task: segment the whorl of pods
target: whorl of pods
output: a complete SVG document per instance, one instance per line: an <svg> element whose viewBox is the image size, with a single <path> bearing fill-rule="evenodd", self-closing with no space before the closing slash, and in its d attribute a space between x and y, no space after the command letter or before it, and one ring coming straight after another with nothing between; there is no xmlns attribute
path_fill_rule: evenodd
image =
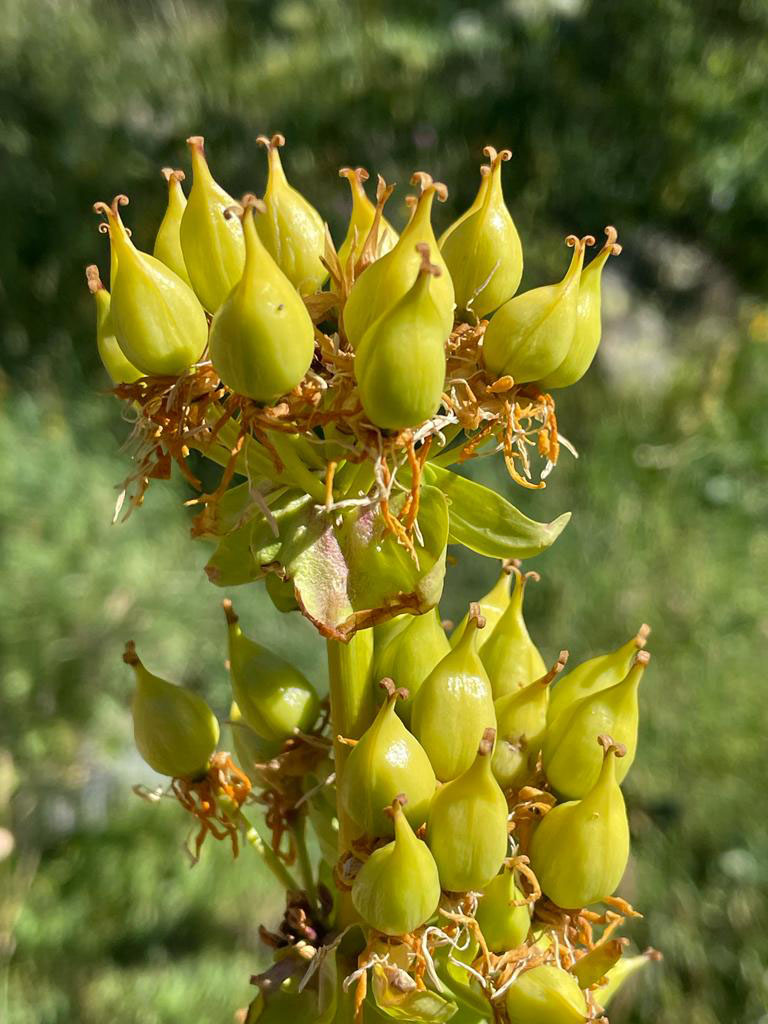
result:
<svg viewBox="0 0 768 1024"><path fill-rule="evenodd" d="M393 189L379 179L375 205L366 192L367 171L361 167L339 171L349 184L353 208L337 254L343 280L336 309L341 344L355 352L354 373L365 418L381 430L397 431L419 425L439 412L446 374L446 344L457 322L488 322L481 345L486 372L493 378L510 375L517 384L532 382L547 390L569 386L584 376L595 355L601 336L600 281L608 257L621 251L614 227L606 228L607 242L583 270L585 250L595 239L567 236L574 255L562 281L517 294L523 271L523 252L517 229L504 199L501 169L512 153L488 146L475 201L437 239L433 225L434 201L447 199L447 187L420 170L411 176L418 195L408 197L411 215L399 235L382 211ZM263 405L273 405L300 384L315 357L314 329L304 300L328 287L330 234L321 214L288 180L279 154L286 140L277 134L257 138L267 153L267 180L262 200L248 193L239 204L213 177L200 135L187 139L192 171L189 195L184 195L185 172L164 167L168 202L150 254L135 247L119 213L128 197L118 195L111 205L95 203L111 243L109 292L96 285L98 270L88 267L88 280L97 302L98 351L114 384L131 383L140 376L180 376L208 357L227 389Z"/></svg>

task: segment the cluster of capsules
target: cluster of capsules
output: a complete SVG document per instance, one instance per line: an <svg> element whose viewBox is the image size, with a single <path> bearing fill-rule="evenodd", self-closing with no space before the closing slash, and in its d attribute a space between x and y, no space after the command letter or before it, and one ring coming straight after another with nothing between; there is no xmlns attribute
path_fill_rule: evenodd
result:
<svg viewBox="0 0 768 1024"><path fill-rule="evenodd" d="M345 984L354 986L356 1019L376 1020L379 1012L405 1020L503 1021L512 1024L563 1024L599 1020L623 980L659 954L626 955L627 940L614 935L633 908L614 894L626 870L631 841L621 784L635 758L638 735L638 688L651 656L646 652L647 625L615 651L590 659L563 675L567 652L548 670L523 621L524 589L536 575L506 563L498 581L448 636L436 610L420 616L402 615L376 628L371 682L381 706L358 741L329 736L327 715L312 683L290 663L244 635L230 601L225 601L233 698L232 724L238 768L226 754L217 754L219 723L201 697L147 673L130 646L125 658L137 671L133 721L138 748L151 767L173 778L176 794L207 830L233 835L243 806L254 800L266 806L274 856L293 864L292 836L301 813L313 824L322 857L297 902L295 893L279 933L261 933L278 951L279 985L270 971L262 977L265 992L249 1020L281 1021L299 996L308 961L337 946L334 903L348 895L365 940ZM334 777L332 740L345 750L343 772ZM348 822L339 847L339 816Z"/></svg>

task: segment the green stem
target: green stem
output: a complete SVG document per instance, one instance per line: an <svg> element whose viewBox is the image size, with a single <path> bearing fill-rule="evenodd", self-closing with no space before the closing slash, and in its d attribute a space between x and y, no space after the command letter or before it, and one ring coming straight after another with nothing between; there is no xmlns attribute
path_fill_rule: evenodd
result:
<svg viewBox="0 0 768 1024"><path fill-rule="evenodd" d="M319 905L317 887L315 882L314 873L306 841L306 824L307 816L304 811L300 811L291 827L297 851L297 858L303 884L312 907L317 909Z"/></svg>
<svg viewBox="0 0 768 1024"><path fill-rule="evenodd" d="M329 683L337 794L350 748L337 738L359 739L373 719L376 711L372 676L373 658L373 630L367 629L355 634L347 645L332 639L327 640ZM337 816L339 824L339 854L349 851L351 841L354 837L354 826L337 801ZM338 927L345 927L357 919L348 893L340 893Z"/></svg>

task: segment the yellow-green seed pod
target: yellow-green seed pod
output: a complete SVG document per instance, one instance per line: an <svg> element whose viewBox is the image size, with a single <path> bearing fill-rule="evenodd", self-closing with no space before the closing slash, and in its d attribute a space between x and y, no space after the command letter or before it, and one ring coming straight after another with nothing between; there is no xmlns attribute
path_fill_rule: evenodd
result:
<svg viewBox="0 0 768 1024"><path fill-rule="evenodd" d="M629 831L624 799L616 779L616 758L623 755L623 748L614 744L609 737L601 736L599 741L605 750L603 765L596 785L583 799L559 804L549 811L534 832L530 848L531 866L544 893L557 905L566 909L580 908L600 901L612 895L620 882L625 870L629 854Z"/></svg>
<svg viewBox="0 0 768 1024"><path fill-rule="evenodd" d="M504 201L501 179L501 167L503 162L511 158L511 150L497 151L487 146L484 151L491 161L491 173L480 208L455 227L441 247L442 254L448 266L454 284L456 305L461 313L479 318L486 317L514 296L520 283L523 270L523 252L517 229Z"/></svg>
<svg viewBox="0 0 768 1024"><path fill-rule="evenodd" d="M561 651L558 660L549 672L538 680L495 701L498 735L492 762L493 774L504 790L518 788L526 783L535 768L546 730L548 701L550 685L565 665L568 655L568 651Z"/></svg>
<svg viewBox="0 0 768 1024"><path fill-rule="evenodd" d="M312 685L299 670L277 655L246 637L242 631L231 601L225 600L223 605L228 624L230 669L233 695L245 722L263 739L282 742L297 731L309 731L314 724L319 710L317 693Z"/></svg>
<svg viewBox="0 0 768 1024"><path fill-rule="evenodd" d="M617 939L609 939L602 941L573 963L569 970L576 978L581 989L587 989L599 983L620 960L629 941L626 937Z"/></svg>
<svg viewBox="0 0 768 1024"><path fill-rule="evenodd" d="M511 595L512 563L505 564L498 579L488 593L477 602L480 612L485 620L485 628L478 634L477 647L479 651L491 636L502 615L509 605ZM451 633L450 640L451 647L455 647L462 636L468 620L468 612Z"/></svg>
<svg viewBox="0 0 768 1024"><path fill-rule="evenodd" d="M439 611L436 607L423 615L407 616L407 622L404 629L397 633L381 652L376 654L374 664L374 679L390 677L398 687L406 691L409 695L396 703L395 709L400 718L409 726L411 719L413 702L423 682L451 648L440 620Z"/></svg>
<svg viewBox="0 0 768 1024"><path fill-rule="evenodd" d="M137 656L133 642L128 642L122 659L135 670L136 683L132 707L135 743L140 754L150 767L160 774L174 778L195 779L205 775L219 739L219 727L217 719L203 698L185 688L166 681L149 672Z"/></svg>
<svg viewBox="0 0 768 1024"><path fill-rule="evenodd" d="M427 820L427 842L436 862L442 888L447 891L462 892L479 890L488 885L499 871L508 852L507 801L491 771L491 762L495 733L494 729L486 729L473 763L463 774L442 786L433 797Z"/></svg>
<svg viewBox="0 0 768 1024"><path fill-rule="evenodd" d="M601 279L603 267L610 255L618 255L622 250L621 245L617 244L617 233L615 227L609 226L604 229L608 239L600 252L583 271L580 279L575 331L571 345L563 362L539 384L544 389L570 387L583 377L592 363L601 340Z"/></svg>
<svg viewBox="0 0 768 1024"><path fill-rule="evenodd" d="M351 896L354 907L368 925L386 935L402 935L410 933L427 922L437 909L440 897L440 885L436 863L427 845L416 837L401 808L406 797L400 796L392 805L395 841L375 851L363 865L354 882Z"/></svg>
<svg viewBox="0 0 768 1024"><path fill-rule="evenodd" d="M480 170L481 179L479 187L474 200L464 213L459 216L442 234L438 240L438 244L441 250L444 244L457 228L481 208L490 180L491 168L487 165L481 165Z"/></svg>
<svg viewBox="0 0 768 1024"><path fill-rule="evenodd" d="M547 728L542 751L542 764L548 780L557 793L569 799L577 799L585 796L594 786L600 774L603 760L602 752L595 742L597 735L607 734L625 748L625 755L616 766L616 779L620 784L626 776L635 758L637 747L639 711L638 706L638 688L650 658L648 651L640 651L624 680L611 687L577 700L567 708Z"/></svg>
<svg viewBox="0 0 768 1024"><path fill-rule="evenodd" d="M531 921L531 907L518 885L515 870L506 866L483 890L483 895L479 902L475 917L490 950L498 954L515 949L524 944L529 933Z"/></svg>
<svg viewBox="0 0 768 1024"><path fill-rule="evenodd" d="M641 954L620 959L616 965L608 970L605 984L595 990L595 997L602 1007L607 1008L615 995L624 985L628 981L651 962L659 962L663 958L661 953L653 948L649 948Z"/></svg>
<svg viewBox="0 0 768 1024"><path fill-rule="evenodd" d="M97 348L103 365L114 385L133 382L144 375L124 355L115 336L110 311L110 295L102 284L97 266L91 265L86 268L86 276L88 287L95 300L97 328L96 332Z"/></svg>
<svg viewBox="0 0 768 1024"><path fill-rule="evenodd" d="M212 363L225 385L237 394L249 397L260 403L270 404L299 384L310 366L314 352L314 327L304 302L267 250L257 232L254 211L261 217L266 216L264 204L250 194L243 197L242 204L226 212L230 218L239 212L246 246L246 261L242 275L212 320L209 346Z"/></svg>
<svg viewBox="0 0 768 1024"><path fill-rule="evenodd" d="M421 193L410 220L395 246L387 253L368 267L356 280L343 309L343 325L346 336L353 347L357 348L370 326L386 311L398 302L413 286L423 260L417 245L427 245L441 274L430 287L431 297L441 317L443 342L448 338L454 322L454 293L450 275L438 249L431 222L431 212L435 196L444 201L447 196L447 188L423 172L415 172L411 182L420 186Z"/></svg>
<svg viewBox="0 0 768 1024"><path fill-rule="evenodd" d="M366 194L364 184L369 176L365 168L359 167L354 169L346 167L339 170L339 175L347 179L350 185L352 198L352 209L346 236L338 251L339 261L343 269L354 269L361 257L375 219L376 208ZM379 223L373 253L376 260L391 250L397 242L399 236L386 219L382 217Z"/></svg>
<svg viewBox="0 0 768 1024"><path fill-rule="evenodd" d="M569 351L575 332L580 277L583 263L585 246L595 242L591 236L580 239L570 234L565 242L574 249L572 260L566 274L560 282L528 291L515 296L503 305L493 316L483 338L483 359L488 370L493 376L511 375L517 384L544 379L559 366Z"/></svg>
<svg viewBox="0 0 768 1024"><path fill-rule="evenodd" d="M180 237L184 261L194 290L207 310L214 314L241 277L245 260L245 245L239 220L235 218L225 219L224 212L235 204L234 199L214 181L205 157L203 136L192 136L186 140L192 157L193 183L181 222Z"/></svg>
<svg viewBox="0 0 768 1024"><path fill-rule="evenodd" d="M554 722L558 715L577 700L588 695L613 686L621 681L626 675L638 651L644 650L650 630L648 624L643 624L634 637L613 652L597 656L581 663L555 683L552 689L548 712L548 722Z"/></svg>
<svg viewBox="0 0 768 1024"><path fill-rule="evenodd" d="M434 301L434 280L440 281L440 268L430 262L428 246L418 245L422 261L415 283L395 304L387 309L368 329L360 342L355 359L355 372L361 401L368 419L380 429L398 430L419 425L437 412L445 385L445 333L441 315Z"/></svg>
<svg viewBox="0 0 768 1024"><path fill-rule="evenodd" d="M552 964L542 964L522 972L508 990L506 996L506 1007L509 1024L582 1024L590 1019L586 999L575 978L568 972Z"/></svg>
<svg viewBox="0 0 768 1024"><path fill-rule="evenodd" d="M409 798L404 810L405 816L414 828L420 827L426 819L428 808L436 787L436 779L426 752L395 713L395 703L407 695L407 691L397 689L391 679L383 679L381 685L388 696L373 722L350 752L339 785L339 798L343 809L368 838L390 837L394 832L394 824L389 810L394 798L408 785Z"/></svg>
<svg viewBox="0 0 768 1024"><path fill-rule="evenodd" d="M473 764L479 744L486 730L497 726L490 683L476 648L477 630L485 625L477 607L473 605L471 616L460 642L437 665L422 684L414 700L411 723L413 731L428 754L437 778L444 782L457 778Z"/></svg>
<svg viewBox="0 0 768 1024"><path fill-rule="evenodd" d="M187 202L181 183L185 178L184 171L163 168L162 173L168 185L168 204L156 236L153 255L167 266L192 287L182 251L180 230L183 215L186 208Z"/></svg>
<svg viewBox="0 0 768 1024"><path fill-rule="evenodd" d="M288 182L280 159L279 150L285 143L285 137L278 133L271 137L259 136L256 141L265 146L268 156L268 179L264 197L266 215L257 222L257 230L265 247L282 271L302 296L319 291L329 274L321 259L325 251L326 227L318 211Z"/></svg>
<svg viewBox="0 0 768 1024"><path fill-rule="evenodd" d="M481 658L490 679L495 701L543 676L547 673L546 664L530 636L524 619L523 610L525 588L529 580L539 581L540 576L534 572L523 573L515 565L510 568L515 578L514 588L510 602L481 651Z"/></svg>
<svg viewBox="0 0 768 1024"><path fill-rule="evenodd" d="M192 289L168 267L154 257L135 248L120 216L119 207L128 203L127 196L117 195L110 206L102 202L94 203L94 211L107 215L111 248L116 251L119 269L114 282L111 299L111 316L116 338L121 349L130 362L146 375L180 376L202 356L207 342L208 326L205 314Z"/></svg>

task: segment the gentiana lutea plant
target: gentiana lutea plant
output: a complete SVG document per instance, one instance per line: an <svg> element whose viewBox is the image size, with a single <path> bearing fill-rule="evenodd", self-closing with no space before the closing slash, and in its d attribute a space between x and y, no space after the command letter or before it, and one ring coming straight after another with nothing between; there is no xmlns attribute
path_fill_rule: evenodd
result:
<svg viewBox="0 0 768 1024"><path fill-rule="evenodd" d="M519 566L554 544L570 514L545 524L525 517L506 497L455 472L474 457L501 457L514 483L540 489L557 462L561 443L552 392L575 383L588 371L601 339L601 273L608 258L620 251L614 227L587 266L594 238L567 236L572 253L560 280L520 293L524 250L503 194L502 169L511 154L488 147L475 202L437 238L432 221L447 188L422 170L413 174L407 222L399 234L384 212L394 189L380 177L373 197L364 168L342 168L352 199L349 228L337 248L320 213L288 181L281 160L282 136L260 137L269 170L264 195L234 199L214 180L200 136L188 139L193 179L187 196L183 171L165 169L169 204L149 255L123 222L124 195L94 205L110 243L109 294L95 265L86 274L96 304L98 353L132 419L133 471L124 484L116 516L140 504L149 482L178 470L200 492L191 535L215 540L207 577L225 591L262 582L279 611L308 618L327 643L329 698L284 655L263 645L257 622L241 623L229 596L223 601L233 700L223 743L218 720L201 696L151 673L152 654L129 642L123 657L136 673L133 716L136 747L195 821L194 857L209 836L259 856L286 894L280 927L260 932L273 957L241 1019L249 1024L296 1020L326 1024L383 1020L564 1024L600 1020L623 981L659 954L630 954L617 932L635 910L617 894L629 855L629 831L621 785L636 755L639 686L649 661L645 624L619 647L566 671L567 651L547 666L525 624L524 593L538 575ZM449 542L498 562L498 580L449 634L438 614ZM188 460L194 450L221 468L215 490L205 494Z"/></svg>

